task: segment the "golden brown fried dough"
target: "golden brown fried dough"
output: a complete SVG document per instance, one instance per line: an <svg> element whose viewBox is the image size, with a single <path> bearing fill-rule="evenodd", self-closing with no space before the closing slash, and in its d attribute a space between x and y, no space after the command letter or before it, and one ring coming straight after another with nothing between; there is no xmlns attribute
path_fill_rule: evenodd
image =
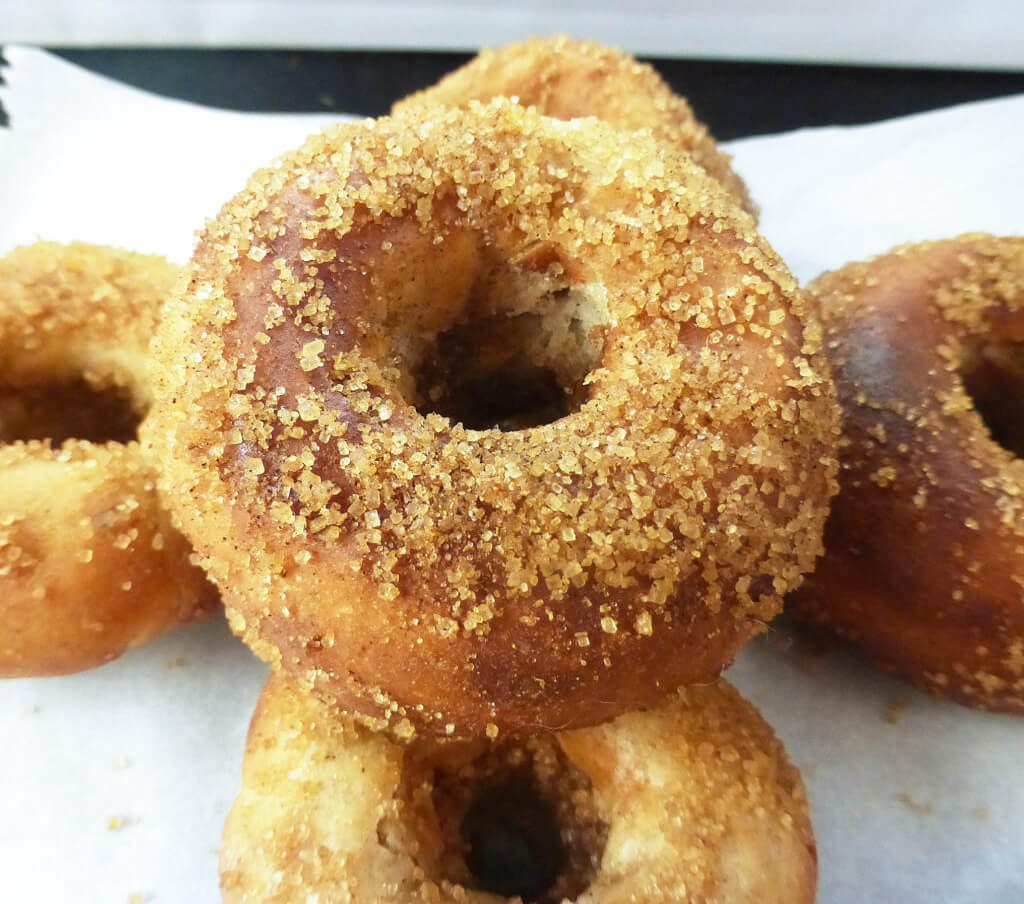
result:
<svg viewBox="0 0 1024 904"><path fill-rule="evenodd" d="M199 243L186 292L170 307L156 347L164 369L153 430L168 497L226 599L233 627L260 655L316 692L408 736L417 728L457 736L598 723L688 683L713 677L773 614L817 556L828 499L833 491L838 408L815 359L818 339L790 273L717 184L684 155L668 155L647 135L627 135L594 119L565 124L501 99L489 104L334 127L255 177L208 228Z"/></svg>
<svg viewBox="0 0 1024 904"><path fill-rule="evenodd" d="M756 216L757 210L744 183L732 169L730 156L719 149L705 125L699 121L685 99L676 95L650 65L644 64L618 50L595 43L559 36L534 39L498 48L484 50L470 62L442 79L435 85L397 102L392 112L421 111L435 105L464 106L471 100L483 101L506 96L560 121L593 115L624 131L649 130L669 147L685 151L734 197L745 210Z"/></svg>
<svg viewBox="0 0 1024 904"><path fill-rule="evenodd" d="M241 792L228 818L221 847L221 885L228 904L298 904L310 901L392 904L514 901L673 904L803 904L814 900L816 880L815 845L802 782L770 728L727 682L682 690L651 711L628 713L602 726L492 745L485 741L453 742L424 738L406 746L369 731L278 677L264 689L249 733Z"/></svg>
<svg viewBox="0 0 1024 904"><path fill-rule="evenodd" d="M154 471L133 436L150 403L150 361L146 347L179 270L161 258L82 244L40 243L15 250L0 262L0 676L65 674L102 664L163 631L203 613L215 601L215 591L189 562L190 547L172 526L156 495Z"/></svg>
<svg viewBox="0 0 1024 904"><path fill-rule="evenodd" d="M867 658L922 687L973 706L1012 712L1024 712L1024 461L1024 274L1024 239L969 235L955 239L904 246L871 261L852 264L817 279L808 290L820 306L845 421L840 490L826 528L826 555L804 587L787 601L797 615L847 636Z"/></svg>

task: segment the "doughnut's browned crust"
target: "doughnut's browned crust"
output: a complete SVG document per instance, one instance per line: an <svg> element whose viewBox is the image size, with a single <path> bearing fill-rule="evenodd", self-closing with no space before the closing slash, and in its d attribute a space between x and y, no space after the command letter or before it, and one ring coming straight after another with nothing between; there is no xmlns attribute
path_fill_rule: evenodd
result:
<svg viewBox="0 0 1024 904"><path fill-rule="evenodd" d="M321 694L409 735L417 726L457 736L595 723L720 671L813 564L834 479L838 412L793 277L720 188L684 155L668 155L648 136L623 134L596 120L555 121L502 99L489 105L333 127L254 178L208 227L198 246L187 291L169 307L156 347L164 376L150 436L159 450L168 497L226 600L232 625L261 656ZM484 331L525 324L548 345L532 350L556 369L581 347L596 352L578 410L550 423L518 431L472 430L437 413L421 414L414 364L437 334L469 317Z"/></svg>
<svg viewBox="0 0 1024 904"><path fill-rule="evenodd" d="M556 795L561 784L572 788L572 817L583 822L595 817L604 827L590 839L593 864L588 887L571 899L580 904L643 902L650 904L801 904L814 901L817 869L813 833L801 779L768 725L724 680L709 686L687 688L650 711L629 713L603 726L536 738L523 745L560 752L559 758L533 753L540 769L579 773L584 782L546 779ZM227 820L221 850L221 887L228 904L302 904L309 901L387 904L478 904L517 900L481 893L459 857L452 862L438 792L438 773L453 773L471 787L487 743L424 740L407 747L368 731L280 678L273 678L264 690L249 732L241 791Z"/></svg>
<svg viewBox="0 0 1024 904"><path fill-rule="evenodd" d="M756 217L757 209L740 177L732 169L730 156L719 149L706 126L697 119L687 100L675 94L652 67L614 48L561 36L537 38L506 46L482 51L472 61L441 79L436 85L415 93L397 103L392 110L397 113L435 105L462 106L471 100L485 101L500 96L510 97L558 120L594 116L627 131L647 129L670 146L687 152L734 196L744 209Z"/></svg>
<svg viewBox="0 0 1024 904"><path fill-rule="evenodd" d="M1024 342L1024 239L969 235L955 239L906 246L868 262L852 264L817 279L808 289L820 305L845 421L840 489L826 528L826 555L802 590L788 600L795 613L847 636L869 659L922 687L974 706L1012 712L1024 712L1024 462L994 441L965 389L964 374L995 372L994 392L1020 395L1023 381L1020 353L1007 344Z"/></svg>
<svg viewBox="0 0 1024 904"><path fill-rule="evenodd" d="M170 627L198 616L215 601L215 591L189 562L190 547L174 528L157 498L153 470L137 442L13 440L11 436L47 434L49 430L90 428L89 412L61 410L68 405L81 406L83 390L66 388L80 384L126 394L128 404L141 418L150 400L148 342L155 328L159 309L181 271L163 259L89 245L40 243L16 250L0 260L0 608L0 676L63 674L102 664Z"/></svg>

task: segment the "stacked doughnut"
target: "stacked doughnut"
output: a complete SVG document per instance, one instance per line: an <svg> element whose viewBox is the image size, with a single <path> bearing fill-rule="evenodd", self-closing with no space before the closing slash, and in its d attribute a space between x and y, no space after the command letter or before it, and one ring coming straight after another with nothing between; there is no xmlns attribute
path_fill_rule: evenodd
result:
<svg viewBox="0 0 1024 904"><path fill-rule="evenodd" d="M814 318L784 264L757 233L743 188L692 113L648 68L609 50L559 39L488 54L384 119L330 128L255 176L202 233L182 292L169 302L153 351L161 365L154 411L142 432L161 464L161 488L224 600L232 628L274 668L251 728L242 792L228 822L222 854L222 887L228 901L805 901L814 898L814 844L800 780L757 712L716 676L749 638L760 632L814 563L834 482L838 415Z"/></svg>
<svg viewBox="0 0 1024 904"><path fill-rule="evenodd" d="M147 346L179 270L161 258L82 244L62 245L44 242L15 250L0 260L0 506L0 677L64 674L100 665L166 630L206 614L217 598L201 571L190 563L190 547L173 526L157 495L155 465L136 439L137 428L145 423L152 396L152 365Z"/></svg>

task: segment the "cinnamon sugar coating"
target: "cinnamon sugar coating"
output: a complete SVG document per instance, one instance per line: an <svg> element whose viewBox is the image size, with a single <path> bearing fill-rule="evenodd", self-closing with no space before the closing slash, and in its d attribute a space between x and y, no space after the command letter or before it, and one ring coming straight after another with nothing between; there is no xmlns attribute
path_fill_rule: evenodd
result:
<svg viewBox="0 0 1024 904"><path fill-rule="evenodd" d="M720 150L706 126L698 120L686 99L675 94L654 68L618 50L593 42L574 40L563 35L546 38L534 38L502 47L482 50L473 60L441 79L436 85L415 93L395 104L393 113L421 110L432 105L463 106L471 100L486 101L499 96L509 97L546 115L561 120L593 116L627 132L645 129L672 148L685 151L732 195L740 205L756 218L757 208L741 178L731 169L731 156Z"/></svg>
<svg viewBox="0 0 1024 904"><path fill-rule="evenodd" d="M42 242L15 250L0 260L0 507L0 677L61 674L97 666L173 626L198 617L215 602L215 593L198 569L189 564L190 547L171 524L157 497L153 467L132 436L150 401L148 342L156 326L158 310L181 271L163 259L84 244L59 245Z"/></svg>
<svg viewBox="0 0 1024 904"><path fill-rule="evenodd" d="M228 817L221 846L221 888L228 904L293 904L310 901L464 904L512 902L522 898L486 893L487 879L472 872L473 851L489 842L480 832L458 832L468 807L509 805L493 793L495 777L516 764L534 774L533 786L518 785L520 798L535 796L553 813L565 855L549 889L531 899L543 901L746 904L813 902L817 868L813 833L801 780L767 723L727 682L683 689L650 711L628 713L605 725L495 746L483 741L418 740L407 746L371 732L277 676L264 689L249 732L240 793ZM504 836L515 817L499 810L493 814L495 830ZM547 830L541 819L522 827L528 838Z"/></svg>
<svg viewBox="0 0 1024 904"><path fill-rule="evenodd" d="M206 228L192 263L187 290L171 304L154 348L163 365L155 415L146 432L159 453L167 496L226 601L232 626L261 656L314 691L406 737L417 729L459 736L595 723L717 673L769 618L814 562L836 467L837 412L830 382L816 359L819 338L789 272L723 190L683 155L669 155L650 137L621 133L596 120L556 121L504 100L493 103L333 127L262 172ZM465 391L466 373L515 382L525 368L555 387L560 416L500 421L504 429L466 427L486 380Z"/></svg>
<svg viewBox="0 0 1024 904"><path fill-rule="evenodd" d="M868 659L923 688L973 706L1010 712L1024 712L1024 500L1024 431L1024 239L971 234L948 240L911 245L820 277L807 288L820 307L845 421L839 492L826 528L826 555L804 587L786 602L800 617L846 636Z"/></svg>

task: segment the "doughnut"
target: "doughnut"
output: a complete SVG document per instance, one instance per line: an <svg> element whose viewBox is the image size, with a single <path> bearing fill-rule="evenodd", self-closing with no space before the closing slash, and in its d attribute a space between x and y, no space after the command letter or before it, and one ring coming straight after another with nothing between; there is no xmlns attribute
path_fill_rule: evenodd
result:
<svg viewBox="0 0 1024 904"><path fill-rule="evenodd" d="M624 131L650 130L656 138L687 153L734 196L735 200L756 218L757 209L740 177L731 169L731 156L720 150L706 126L697 119L687 100L675 94L653 67L617 50L597 43L557 36L546 38L534 38L500 48L483 49L473 60L441 79L436 85L412 94L394 105L393 112L420 110L434 105L463 106L472 100L486 101L499 96L509 97L561 121L593 115Z"/></svg>
<svg viewBox="0 0 1024 904"><path fill-rule="evenodd" d="M90 245L41 242L15 250L0 260L0 453L0 677L65 674L100 665L169 628L202 615L215 602L215 592L189 560L190 549L157 499L154 471L134 435L152 399L147 344L156 326L158 310L181 271L161 258Z"/></svg>
<svg viewBox="0 0 1024 904"><path fill-rule="evenodd" d="M320 695L406 738L420 729L458 737L598 723L686 684L715 676L750 636L761 631L815 560L834 479L838 413L830 381L816 362L818 336L788 270L719 187L685 156L664 154L650 137L621 133L594 119L562 123L500 98L493 103L333 127L257 175L200 236L186 290L170 304L153 348L163 367L147 439L159 457L166 496L226 601L231 625L260 656Z"/></svg>
<svg viewBox="0 0 1024 904"><path fill-rule="evenodd" d="M818 278L807 289L819 305L845 422L839 491L826 527L826 554L812 578L786 603L798 617L848 638L867 659L927 690L979 708L1024 713L1024 460L1024 256L1024 239L974 235L904 246L870 261L852 264Z"/></svg>
<svg viewBox="0 0 1024 904"><path fill-rule="evenodd" d="M814 901L817 869L814 838L801 778L771 730L754 708L724 681L683 689L650 710L627 713L601 726L498 742L419 737L407 745L370 731L280 678L272 678L263 692L251 724L243 766L242 788L227 819L221 846L221 889L225 904L291 904L314 901L498 904L502 902L600 902L799 904Z"/></svg>

